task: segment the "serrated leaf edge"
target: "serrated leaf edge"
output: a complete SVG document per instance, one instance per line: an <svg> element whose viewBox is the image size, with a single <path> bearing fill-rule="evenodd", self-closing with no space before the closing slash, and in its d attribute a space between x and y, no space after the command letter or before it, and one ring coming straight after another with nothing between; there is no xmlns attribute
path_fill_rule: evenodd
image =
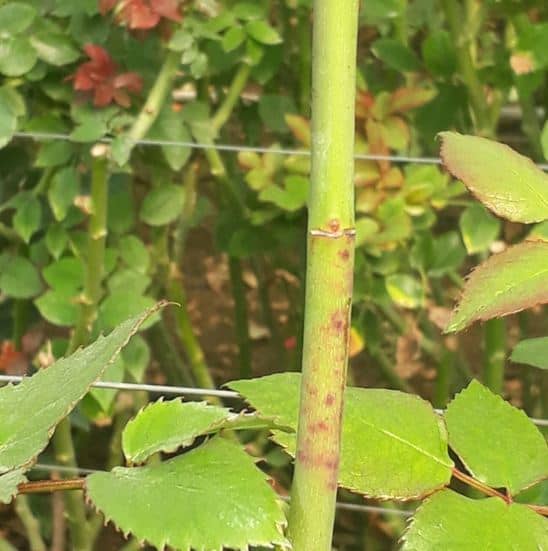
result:
<svg viewBox="0 0 548 551"><path fill-rule="evenodd" d="M249 546L258 546L272 548L279 546L285 549L292 548L289 542L284 536L284 530L287 526L287 520L281 523L277 522L274 523L281 537L281 540L269 543L251 541L242 547L230 548L236 551L249 551ZM84 499L86 503L96 514L100 514L104 518L103 526L107 526L109 522L113 525L117 532L121 534L125 539L129 539L129 536L135 537L130 530L124 532L117 524L112 517L108 517L95 503L88 493L87 484L84 484ZM169 546L173 549L179 551L223 551L225 548L224 544L218 548L193 547L191 544L185 549L176 547L169 543L169 539L165 539L161 546L156 548L162 551ZM277 494L275 500L279 507L283 515L283 499ZM146 538L141 540L136 538L142 546L147 543L154 547L156 546ZM264 480L267 484L273 479L261 470L257 468L263 474ZM261 459L251 457L256 464ZM134 467L125 467L129 469ZM107 473L111 474L112 470Z"/></svg>
<svg viewBox="0 0 548 551"><path fill-rule="evenodd" d="M498 217L514 222L521 223L531 223L542 222L546 218L531 218L527 217L526 219L518 217L502 216L495 211L497 210L489 204L483 201L481 197L482 193L474 187L470 186L467 182L462 179L451 169L450 164L447 160L446 143L445 134L456 134L464 138L466 135L456 132L439 132L436 137L440 140L440 156L443 166L452 176L461 181L474 197L491 212ZM531 165L529 167L546 177L544 172L538 168L532 160L519 153L507 145L499 142L494 142L511 153L511 156L517 156L525 164ZM536 190L529 188L535 195L539 195ZM541 197L542 202L546 203L546 200Z"/></svg>
<svg viewBox="0 0 548 551"><path fill-rule="evenodd" d="M90 385L88 385L87 390L82 394L81 398L70 403L64 413L57 422L52 425L47 431L47 440L41 449L27 461L20 464L0 473L0 475L8 473L21 468L27 470L36 462L37 458L47 446L55 431L55 429L61 420L67 416L74 408L79 401L85 396L92 384L100 379L107 367L111 365L122 349L126 346L129 341L139 330L146 319L170 303L167 301L160 301L154 306L144 312L137 320L127 337L123 342L115 351L108 362L106 362L98 375ZM101 334L89 347L105 340L107 336ZM80 347L72 354L66 358L61 359L67 359L78 353L86 347ZM6 386L15 386L10 383ZM23 381L28 378L24 376Z"/></svg>
<svg viewBox="0 0 548 551"><path fill-rule="evenodd" d="M480 387L488 391L500 402L509 406L515 410L521 417L525 419L536 429L536 427L527 415L522 409L514 407L500 395L492 393L489 389L480 383L477 379L473 379L469 385L457 393L455 395L448 405L448 408L460 395L461 397L468 388L474 383L480 385ZM448 445L454 452L471 475L479 481L491 487L489 483L482 478L476 475L470 467L468 462L448 441ZM548 471L546 475L517 490L508 495L514 496L548 478ZM447 429L448 439L450 435L449 428L445 422ZM510 492L509 488L503 487L509 492Z"/></svg>
<svg viewBox="0 0 548 551"><path fill-rule="evenodd" d="M479 271L484 269L487 263L492 259L500 255L504 255L517 248L525 244L541 243L546 245L548 250L548 241L540 239L526 239L520 243L513 245L502 252L493 255L483 262L472 269L465 277L465 285L461 291L456 305L452 311L450 319L443 332L448 333L459 332L469 327L476 322L484 322L493 319L500 319L519 312L536 305L540 305L548 303L548 298L541 302L536 301L531 304L525 304L524 306L511 310L509 310L502 314L485 317L477 314L488 308L486 307L476 309L475 314L466 321L456 325L453 320L458 315L463 297L466 291L466 286L471 278ZM533 277L535 277L545 272L536 272Z"/></svg>

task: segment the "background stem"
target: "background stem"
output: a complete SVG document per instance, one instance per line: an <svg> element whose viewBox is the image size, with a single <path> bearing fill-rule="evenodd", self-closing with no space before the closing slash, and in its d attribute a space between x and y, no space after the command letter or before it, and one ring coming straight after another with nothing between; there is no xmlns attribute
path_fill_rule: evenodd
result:
<svg viewBox="0 0 548 551"><path fill-rule="evenodd" d="M505 348L506 336L506 323L504 319L495 318L487 321L484 326L484 343L485 347L484 354L484 382L487 387L495 393L500 394L503 388L505 362L506 352Z"/></svg>
<svg viewBox="0 0 548 551"><path fill-rule="evenodd" d="M93 158L91 185L91 212L88 225L88 249L85 261L85 285L79 318L67 351L67 356L88 341L96 315L97 307L102 291L101 287L104 268L104 259L107 229L106 225L108 202L108 179L106 159L102 156ZM92 546L89 529L87 522L84 502L79 492L66 492L65 497L65 504L68 525L70 530L72 547L73 551L89 551ZM70 418L66 417L58 425L53 438L53 446L57 463L63 466L76 467L77 463L75 451L72 439Z"/></svg>

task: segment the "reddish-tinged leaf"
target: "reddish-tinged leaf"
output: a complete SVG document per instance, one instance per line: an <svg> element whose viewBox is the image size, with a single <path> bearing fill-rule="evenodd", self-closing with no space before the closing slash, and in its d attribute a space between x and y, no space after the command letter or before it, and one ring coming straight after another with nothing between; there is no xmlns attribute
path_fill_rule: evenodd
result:
<svg viewBox="0 0 548 551"><path fill-rule="evenodd" d="M415 109L429 102L436 94L435 90L423 88L400 88L393 93L390 99L389 108L389 113L400 113Z"/></svg>
<svg viewBox="0 0 548 551"><path fill-rule="evenodd" d="M113 89L113 91L112 95L115 102L119 105L125 108L127 108L131 105L131 101L129 96L124 90L118 89Z"/></svg>
<svg viewBox="0 0 548 551"><path fill-rule="evenodd" d="M491 257L472 272L467 281L460 301L447 327L446 332L458 331L478 320L483 321L517 312L530 307L548 302L548 241L527 241L512 247L501 253Z"/></svg>
<svg viewBox="0 0 548 551"><path fill-rule="evenodd" d="M390 154L389 148L385 142L383 136L382 128L381 124L371 119L367 119L366 124L366 130L369 147L369 152L374 155L387 156ZM377 161L381 172L384 174L390 170L390 162L385 159Z"/></svg>
<svg viewBox="0 0 548 551"><path fill-rule="evenodd" d="M0 348L0 372L4 372L9 375L21 375L26 373L28 361L23 352L17 350L11 341L4 341Z"/></svg>
<svg viewBox="0 0 548 551"><path fill-rule="evenodd" d="M93 102L95 106L99 107L103 107L109 105L112 101L114 97L114 89L111 84L99 84L95 89Z"/></svg>
<svg viewBox="0 0 548 551"><path fill-rule="evenodd" d="M111 57L105 49L97 45L91 44L86 44L83 49L93 62L97 64L96 68L101 70L102 73L113 72L116 68L116 67Z"/></svg>
<svg viewBox="0 0 548 551"><path fill-rule="evenodd" d="M116 88L125 88L129 91L137 93L141 91L143 82L141 77L135 73L131 72L127 72L116 76L113 80L113 86Z"/></svg>
<svg viewBox="0 0 548 551"><path fill-rule="evenodd" d="M123 19L125 19L131 29L149 29L154 27L160 22L160 15L154 12L150 5L146 4L144 0L128 0L121 14Z"/></svg>
<svg viewBox="0 0 548 551"><path fill-rule="evenodd" d="M118 1L119 0L99 0L99 9L100 13L104 16L108 11L112 10Z"/></svg>
<svg viewBox="0 0 548 551"><path fill-rule="evenodd" d="M179 12L179 6L177 0L152 0L152 4L153 8L158 14L167 19L175 21L181 21L181 15Z"/></svg>
<svg viewBox="0 0 548 551"><path fill-rule="evenodd" d="M548 175L535 166L531 160L517 153L507 146L481 137L467 136L452 132L441 132L441 155L444 165L455 177L460 179L476 197L497 215L516 222L527 223L542 221L548 219Z"/></svg>
<svg viewBox="0 0 548 551"><path fill-rule="evenodd" d="M173 21L180 21L182 17L179 10L179 0L100 0L99 9L103 15L116 7L118 21L133 30L148 30L157 26L163 18Z"/></svg>

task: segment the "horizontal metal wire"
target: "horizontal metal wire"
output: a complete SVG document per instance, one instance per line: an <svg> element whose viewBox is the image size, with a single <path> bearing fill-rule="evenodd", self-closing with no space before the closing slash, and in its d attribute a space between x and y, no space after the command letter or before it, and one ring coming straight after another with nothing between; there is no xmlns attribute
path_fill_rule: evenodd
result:
<svg viewBox="0 0 548 551"><path fill-rule="evenodd" d="M200 388L150 384L99 381L90 385L95 388L135 391L145 391L153 393L166 394L182 396L186 395L191 396L210 396L222 398L229 398L236 399L240 397L239 393L227 390ZM21 376L0 375L0 382L4 382L19 383L25 378ZM531 421L538 426L548 426L548 419L530 418ZM435 409L437 413L443 414L443 410Z"/></svg>
<svg viewBox="0 0 548 551"><path fill-rule="evenodd" d="M412 516L414 512L386 507L356 504L341 502L337 502L336 505L337 509L342 510L346 510L356 512L366 512L398 515L406 517ZM70 467L52 464L47 464L37 463L30 470L46 472L55 472L78 475L86 475L103 472L107 472L102 470L81 468L77 467ZM289 497L285 496L280 496L284 501L289 501Z"/></svg>
<svg viewBox="0 0 548 551"><path fill-rule="evenodd" d="M99 381L90 385L95 388L136 391L144 391L154 393L178 395L212 396L222 398L237 398L240 396L237 392L226 390L197 388L189 387L148 384L142 384L118 382L109 382ZM0 382L7 382L18 383L22 381L24 377L20 376L0 375Z"/></svg>
<svg viewBox="0 0 548 551"><path fill-rule="evenodd" d="M145 146L163 146L198 149L210 149L219 151L236 152L244 152L269 153L281 155L304 156L310 156L310 150L283 148L272 148L266 147L228 144L200 143L189 141L179 141L152 139L141 139L133 142L134 145ZM436 164L441 164L441 160L436 157L428 157L397 155L355 154L354 158L358 160L387 161L395 163ZM58 140L69 141L73 141L70 134L41 132L15 132L14 137L20 138L33 139L39 141ZM111 143L114 139L106 137L96 141L100 143ZM540 169L548 171L548 164L536 164Z"/></svg>

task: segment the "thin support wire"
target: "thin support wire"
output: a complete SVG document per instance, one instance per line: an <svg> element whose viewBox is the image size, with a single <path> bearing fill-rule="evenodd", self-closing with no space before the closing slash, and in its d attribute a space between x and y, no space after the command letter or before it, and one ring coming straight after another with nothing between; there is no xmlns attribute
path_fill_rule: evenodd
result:
<svg viewBox="0 0 548 551"><path fill-rule="evenodd" d="M304 156L310 156L310 151L308 150L285 148L224 144L199 143L190 141L179 141L152 139L141 139L141 140L132 141L133 145L146 146L165 146L206 150L211 149L219 151L238 152L270 153L279 155ZM432 164L437 165L441 164L441 160L436 157L422 157L416 156L394 155L356 154L353 157L358 160L385 161L396 163ZM12 135L17 138L30 139L38 141L58 140L65 141L73 141L70 134L41 132L17 132ZM96 140L100 143L112 143L113 138L106 137ZM537 164L537 167L548 172L548 164Z"/></svg>
<svg viewBox="0 0 548 551"><path fill-rule="evenodd" d="M240 394L235 391L214 389L174 386L150 384L99 381L90 385L95 388L111 389L115 390L144 391L154 393L175 395L182 396L186 395L191 396L212 396L222 398L236 399L240 398ZM19 383L25 378L22 376L0 375L0 382L15 383ZM529 418L536 426L548 426L548 419L531 418ZM437 408L436 413L444 414L443 410Z"/></svg>
<svg viewBox="0 0 548 551"><path fill-rule="evenodd" d="M408 517L412 516L414 512L392 508L386 508L378 506L356 504L341 502L337 502L336 507L341 510L346 510L356 512L364 512L397 515ZM37 463L30 470L41 472L55 472L78 475L88 475L96 473L103 473L108 471L75 467L70 467L52 464L47 464ZM289 496L279 496L285 501L289 501Z"/></svg>

